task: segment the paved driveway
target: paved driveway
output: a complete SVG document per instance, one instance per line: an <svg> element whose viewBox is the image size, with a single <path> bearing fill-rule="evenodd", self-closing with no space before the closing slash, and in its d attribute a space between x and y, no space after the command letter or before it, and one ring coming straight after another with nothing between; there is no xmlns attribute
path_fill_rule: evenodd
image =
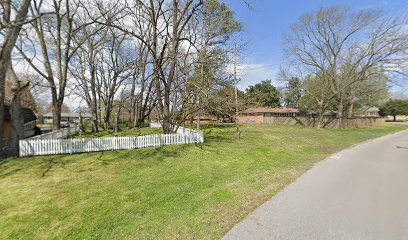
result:
<svg viewBox="0 0 408 240"><path fill-rule="evenodd" d="M318 164L281 192L256 210L224 236L224 239L311 239L315 240L324 239L374 239L383 240L408 239L408 130L399 133L381 138L343 151Z"/></svg>

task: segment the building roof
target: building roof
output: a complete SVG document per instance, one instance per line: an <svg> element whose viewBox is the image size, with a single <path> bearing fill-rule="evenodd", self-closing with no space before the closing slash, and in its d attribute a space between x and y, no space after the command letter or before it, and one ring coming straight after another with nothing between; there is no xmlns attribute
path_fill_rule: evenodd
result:
<svg viewBox="0 0 408 240"><path fill-rule="evenodd" d="M301 112L297 109L293 108L249 108L239 113L297 113Z"/></svg>
<svg viewBox="0 0 408 240"><path fill-rule="evenodd" d="M22 114L24 119L24 123L27 123L33 121L37 119L37 117L34 113L32 109L26 108L20 108L20 110ZM11 120L10 110L10 106L9 105L5 105L4 111L5 109L4 119L7 120Z"/></svg>
<svg viewBox="0 0 408 240"><path fill-rule="evenodd" d="M379 108L374 106L375 107L369 107L364 110L367 112L378 112L381 110Z"/></svg>
<svg viewBox="0 0 408 240"><path fill-rule="evenodd" d="M79 117L79 113L61 113L61 117L65 117L74 118ZM85 118L92 118L92 115L89 113L81 113L82 117ZM54 115L51 113L46 113L48 114L44 114L43 117L51 117Z"/></svg>
<svg viewBox="0 0 408 240"><path fill-rule="evenodd" d="M36 104L34 99L28 87L24 88L20 94L21 94L21 106L27 108L31 109L35 111L36 109ZM10 105L13 97L13 93L14 83L6 77L5 86L5 98L4 100L5 104ZM22 80L21 83L22 85L27 84L27 81Z"/></svg>

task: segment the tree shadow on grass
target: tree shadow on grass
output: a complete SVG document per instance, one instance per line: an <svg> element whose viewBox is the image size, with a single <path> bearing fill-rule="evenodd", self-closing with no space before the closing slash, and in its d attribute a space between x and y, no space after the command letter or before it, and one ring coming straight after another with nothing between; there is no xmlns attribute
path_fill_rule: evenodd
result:
<svg viewBox="0 0 408 240"><path fill-rule="evenodd" d="M26 169L33 168L41 169L40 177L46 177L55 167L60 166L64 167L67 164L77 163L81 162L82 164L100 166L108 166L113 164L124 163L128 162L134 165L145 167L151 166L170 158L176 158L181 156L184 151L188 151L193 147L198 148L202 151L211 152L220 155L222 153L219 147L220 143L232 143L236 141L234 137L233 133L222 133L212 132L212 130L206 130L210 132L205 136L205 142L202 144L176 145L128 150L123 150L105 151L89 153L82 153L67 155L59 155L43 156L23 158L16 158L0 162L0 177L5 177ZM10 166L1 166L6 163L10 163Z"/></svg>
<svg viewBox="0 0 408 240"><path fill-rule="evenodd" d="M67 160L62 160L64 155L55 155L51 156L43 157L45 156L35 157L33 160L31 157L27 158L28 157L20 158L11 158L1 162L0 165L0 178L4 178L15 174L24 170L30 171L30 169L39 168L41 172L41 177L46 177L47 173L48 173L57 165L65 165ZM43 159L37 159L41 157Z"/></svg>
<svg viewBox="0 0 408 240"><path fill-rule="evenodd" d="M118 164L122 166L127 166L130 168L135 166L143 168L153 166L169 158L174 158L179 157L184 150L185 146L181 145L176 146L168 146L156 147L140 149L129 150L107 151L98 153L98 156L93 158L92 164L99 165L104 167L108 167L112 165Z"/></svg>
<svg viewBox="0 0 408 240"><path fill-rule="evenodd" d="M233 133L227 132L229 133L224 133L213 131L213 129L209 129L205 131L204 130L205 136L205 144L210 144L214 142L218 142L217 143L221 142L225 142L230 143L236 140L234 137Z"/></svg>
<svg viewBox="0 0 408 240"><path fill-rule="evenodd" d="M53 157L50 157L45 161L42 163L43 167L42 166L43 170L41 176L44 177L57 165L61 165L65 166L66 162L67 161L62 161L61 162L62 158L61 156L57 157L51 156Z"/></svg>
<svg viewBox="0 0 408 240"><path fill-rule="evenodd" d="M213 142L219 143L223 142L226 143L231 143L235 141L236 140L230 137L220 135L216 134L218 135L210 135L205 137L205 141L210 144Z"/></svg>
<svg viewBox="0 0 408 240"><path fill-rule="evenodd" d="M21 165L21 164L16 165L11 163L13 162L11 161L15 161L18 159L12 158L11 159L7 159L0 162L0 179L12 175L21 171L25 169Z"/></svg>

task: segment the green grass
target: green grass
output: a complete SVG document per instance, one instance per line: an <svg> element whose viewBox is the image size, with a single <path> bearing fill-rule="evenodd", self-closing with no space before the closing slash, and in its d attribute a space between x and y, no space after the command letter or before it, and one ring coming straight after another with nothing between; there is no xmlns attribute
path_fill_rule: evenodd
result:
<svg viewBox="0 0 408 240"><path fill-rule="evenodd" d="M356 143L405 129L407 126L382 126L373 128L340 130L328 129L321 130L294 126L262 125L246 125L241 127L242 133L241 141L235 140L235 127L206 129L206 142L201 145L170 146L158 148L70 155L11 159L0 163L0 239L216 239L220 237L255 208L264 202L297 178L318 161L339 150Z"/></svg>
<svg viewBox="0 0 408 240"><path fill-rule="evenodd" d="M84 134L80 135L76 135L71 138L96 138L103 137L124 136L139 136L144 135L157 134L162 133L160 129L145 128L141 128L139 129L122 129L122 131L118 132L117 133L112 130L104 130L97 133L92 133L91 130L86 131Z"/></svg>

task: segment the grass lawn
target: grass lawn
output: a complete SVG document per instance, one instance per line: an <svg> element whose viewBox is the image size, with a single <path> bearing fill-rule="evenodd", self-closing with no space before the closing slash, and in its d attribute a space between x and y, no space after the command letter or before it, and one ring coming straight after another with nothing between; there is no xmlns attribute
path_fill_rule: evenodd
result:
<svg viewBox="0 0 408 240"><path fill-rule="evenodd" d="M117 133L112 130L104 130L97 133L92 133L89 127L85 133L86 134L72 136L72 138L96 138L103 137L124 136L137 136L154 134L158 134L162 133L161 129L154 129L146 127L147 128L133 129L122 129L122 131Z"/></svg>
<svg viewBox="0 0 408 240"><path fill-rule="evenodd" d="M328 129L321 130L296 126L272 125L244 125L242 129L242 141L235 140L235 127L206 129L206 143L199 145L169 146L158 148L70 155L11 159L0 163L0 239L179 239L215 239L219 238L254 209L293 181L318 161L339 150L359 142L405 129L408 126L382 126L373 128L340 130Z"/></svg>

